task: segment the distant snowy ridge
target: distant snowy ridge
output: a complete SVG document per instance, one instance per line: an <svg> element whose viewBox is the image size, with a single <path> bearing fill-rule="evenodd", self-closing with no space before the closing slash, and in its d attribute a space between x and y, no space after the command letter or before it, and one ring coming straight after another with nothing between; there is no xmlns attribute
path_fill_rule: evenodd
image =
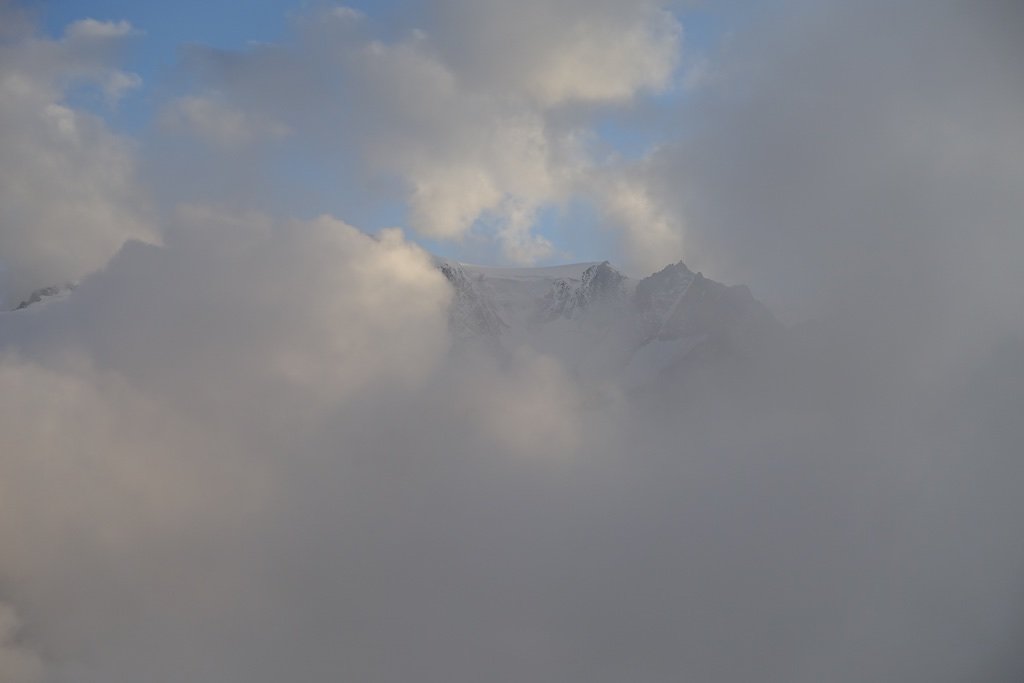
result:
<svg viewBox="0 0 1024 683"><path fill-rule="evenodd" d="M450 330L457 346L477 345L508 350L523 344L563 359L575 371L625 374L630 384L680 362L684 356L699 347L713 344L738 348L779 323L745 286L726 286L691 271L680 261L636 282L606 262L534 268L507 268L476 266L436 258L437 265L455 290L450 312Z"/></svg>

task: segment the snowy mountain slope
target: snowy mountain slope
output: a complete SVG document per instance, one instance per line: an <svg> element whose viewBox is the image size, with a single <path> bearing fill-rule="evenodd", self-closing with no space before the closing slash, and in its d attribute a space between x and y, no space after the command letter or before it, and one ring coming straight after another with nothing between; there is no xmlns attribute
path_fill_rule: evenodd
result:
<svg viewBox="0 0 1024 683"><path fill-rule="evenodd" d="M627 277L607 261L538 268L503 268L478 266L437 259L438 266L455 289L449 324L457 346L476 343L509 351L523 344L559 358L575 371L588 376L613 377L628 386L646 384L676 365L697 348L715 345L738 349L755 342L762 333L778 324L745 286L726 286L691 271L680 261L638 281Z"/></svg>
<svg viewBox="0 0 1024 683"><path fill-rule="evenodd" d="M474 283L475 278L468 275L464 266L454 262L440 262L438 267L452 285L455 292L449 311L449 327L453 337L460 340L475 339L496 340L507 326L497 311L491 295L481 286Z"/></svg>

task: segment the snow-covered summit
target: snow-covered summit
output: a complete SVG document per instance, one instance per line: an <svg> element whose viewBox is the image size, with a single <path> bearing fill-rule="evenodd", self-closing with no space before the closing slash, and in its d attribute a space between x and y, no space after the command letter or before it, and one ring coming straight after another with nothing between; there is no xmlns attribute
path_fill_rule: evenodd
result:
<svg viewBox="0 0 1024 683"><path fill-rule="evenodd" d="M709 279L678 262L638 281L623 274L608 261L533 268L503 268L472 265L437 259L438 266L455 290L450 316L450 328L457 345L486 340L487 345L508 350L524 344L562 359L581 373L599 367L602 373L621 372L643 375L660 372L700 346L734 344L743 337L756 336L757 331L776 324L770 313L742 286L730 287Z"/></svg>
<svg viewBox="0 0 1024 683"><path fill-rule="evenodd" d="M578 278L559 278L554 281L536 309L535 317L538 322L548 322L560 317L570 319L580 316L597 305L619 305L625 300L627 277L618 272L608 261L586 267Z"/></svg>

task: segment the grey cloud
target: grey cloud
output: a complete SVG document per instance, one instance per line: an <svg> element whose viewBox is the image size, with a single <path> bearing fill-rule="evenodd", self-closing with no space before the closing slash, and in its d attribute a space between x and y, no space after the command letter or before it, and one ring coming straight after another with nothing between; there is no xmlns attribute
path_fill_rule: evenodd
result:
<svg viewBox="0 0 1024 683"><path fill-rule="evenodd" d="M371 237L338 219L282 220L254 211L178 205L164 222L162 246L131 241L67 297L0 316L0 673L19 683L383 680L394 681L795 681L1016 682L1024 672L1024 550L1019 541L1024 349L1019 313L1020 122L1012 3L972 10L932 3L894 7L829 3L798 19L775 4L756 33L738 34L694 106L689 137L600 186L623 190L618 210L636 223L656 222L662 251L678 230L690 265L727 282L746 282L791 317L815 317L750 345L715 343L637 391L598 381L528 342L502 356L452 351L446 322L452 293L429 256L394 230ZM530 69L482 63L475 74L456 74L420 38L373 45L358 17L346 12L308 50L262 47L240 55L202 52L193 68L209 70L200 90L293 128L329 130L330 118L307 106L274 108L260 93L262 87L357 117L376 115L385 142L439 131L438 155L486 136L506 110L471 97L468 111L450 114L464 93L413 122L359 73L341 77L381 109L342 108L344 89L312 97L317 70L383 56L378 77L408 60L447 83L506 72L528 79ZM249 160L238 148L220 153L220 169L246 173ZM623 3L599 3L596 17L637 16ZM474 129L465 137L444 127L448 116ZM159 193L190 195L183 180ZM601 341L579 335L581 356Z"/></svg>
<svg viewBox="0 0 1024 683"><path fill-rule="evenodd" d="M0 602L0 675L4 680L13 683L34 683L40 679L42 669L40 660L37 654L31 650L23 647L18 641L21 626L17 615L9 605Z"/></svg>
<svg viewBox="0 0 1024 683"><path fill-rule="evenodd" d="M968 7L949 2L905 5L828 3L812 7L799 3L782 3L792 13L776 17L769 27L735 39L717 90L690 112L700 134L662 155L661 194L685 216L695 255L738 280L765 283L774 298L807 312L825 300L830 304L842 292L934 290L950 297L983 285L995 297L1021 286L1004 257L1021 247L1013 222L1020 214L1021 146L1021 89L1015 85L1022 55L1005 33L994 26L1020 25L1020 13L991 2Z"/></svg>
<svg viewBox="0 0 1024 683"><path fill-rule="evenodd" d="M1016 675L1013 641L1019 630L1019 582L1024 558L1016 539L1020 382L1004 372L1024 356L1019 345L981 362L967 385L921 401L920 386L878 379L844 343L797 337L759 357L716 352L639 394L596 400L598 388L528 348L504 360L449 354L445 325L449 292L427 256L393 234L374 240L335 220L281 226L265 218L191 208L163 247L131 244L70 297L3 317L2 493L0 587L24 619L25 648L41 653L45 680L57 683L212 678L225 681L321 680L326 677L445 680L675 680L681 673L711 681L861 680L861 672L911 681L961 681L988 671Z"/></svg>

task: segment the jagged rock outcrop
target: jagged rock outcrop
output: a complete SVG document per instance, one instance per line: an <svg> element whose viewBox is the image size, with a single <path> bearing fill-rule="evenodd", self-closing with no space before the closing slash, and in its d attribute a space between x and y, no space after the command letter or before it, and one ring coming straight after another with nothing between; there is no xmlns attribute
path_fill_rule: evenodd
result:
<svg viewBox="0 0 1024 683"><path fill-rule="evenodd" d="M697 349L711 347L735 350L757 343L760 334L778 323L745 286L727 286L711 280L677 262L637 282L620 273L609 262L529 269L484 268L439 260L439 268L455 289L449 324L457 345L471 339L499 349L525 344L562 359L577 372L606 374L619 367L623 373L649 378L663 374Z"/></svg>
<svg viewBox="0 0 1024 683"><path fill-rule="evenodd" d="M51 286L46 287L35 290L24 300L17 305L13 310L22 310L48 299L52 299L66 294L72 291L76 288L76 284L72 283L66 283L61 285Z"/></svg>
<svg viewBox="0 0 1024 683"><path fill-rule="evenodd" d="M453 338L457 343L473 339L484 339L497 341L503 329L507 326L498 314L492 301L470 278L460 264L445 261L439 264L439 268L454 289L453 299L449 310L449 328Z"/></svg>
<svg viewBox="0 0 1024 683"><path fill-rule="evenodd" d="M644 340L667 336L669 331L665 328L685 295L697 276L680 261L668 266L640 281L634 290L633 305L637 315L641 334Z"/></svg>
<svg viewBox="0 0 1024 683"><path fill-rule="evenodd" d="M540 322L547 322L560 317L568 319L577 318L597 306L618 306L625 300L625 283L627 278L617 271L607 260L599 264L593 265L584 270L578 284L561 277L552 283L550 290L539 303L534 318Z"/></svg>

